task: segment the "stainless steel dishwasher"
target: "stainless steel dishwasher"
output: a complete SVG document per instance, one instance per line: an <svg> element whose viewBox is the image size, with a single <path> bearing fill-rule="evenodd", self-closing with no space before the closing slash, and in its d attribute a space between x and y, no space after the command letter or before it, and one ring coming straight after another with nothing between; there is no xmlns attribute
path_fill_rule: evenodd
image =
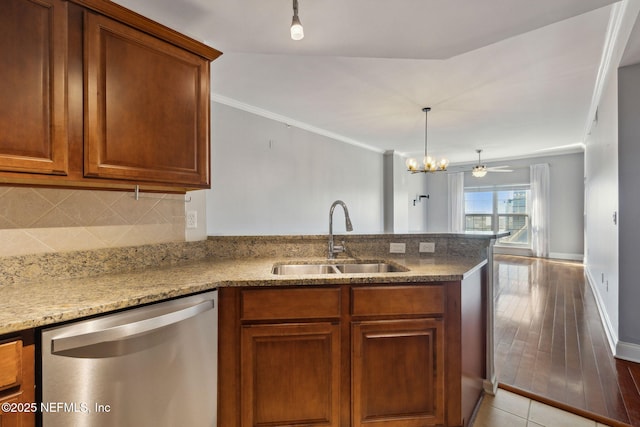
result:
<svg viewBox="0 0 640 427"><path fill-rule="evenodd" d="M103 427L145 427L167 426L215 427L217 423L217 290L178 299L154 304L42 331L42 401L40 405L43 427Z"/></svg>

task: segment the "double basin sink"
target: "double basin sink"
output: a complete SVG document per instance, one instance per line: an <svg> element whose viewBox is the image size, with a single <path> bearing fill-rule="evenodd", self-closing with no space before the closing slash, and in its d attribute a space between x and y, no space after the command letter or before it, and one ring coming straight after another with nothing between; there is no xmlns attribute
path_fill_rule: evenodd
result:
<svg viewBox="0 0 640 427"><path fill-rule="evenodd" d="M368 274L377 273L402 272L409 270L402 266L385 262L374 262L364 261L362 262L330 263L325 263L309 264L305 263L277 264L273 266L272 273L278 275L296 275L319 274L351 274L364 273Z"/></svg>

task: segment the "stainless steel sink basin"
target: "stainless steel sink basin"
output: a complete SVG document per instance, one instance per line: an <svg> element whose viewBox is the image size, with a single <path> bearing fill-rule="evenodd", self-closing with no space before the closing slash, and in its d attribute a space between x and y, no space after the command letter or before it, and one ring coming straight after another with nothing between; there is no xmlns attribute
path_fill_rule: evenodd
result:
<svg viewBox="0 0 640 427"><path fill-rule="evenodd" d="M341 272L346 274L357 273L381 273L403 271L407 271L406 269L390 264L380 262L382 263L351 263L339 264L335 267Z"/></svg>
<svg viewBox="0 0 640 427"><path fill-rule="evenodd" d="M286 264L282 265L274 265L272 272L273 274L282 275L295 275L318 274L333 274L340 273L337 269L335 265L327 264Z"/></svg>
<svg viewBox="0 0 640 427"><path fill-rule="evenodd" d="M380 273L409 271L405 267L384 262L370 262L365 262L334 263L311 264L283 264L273 265L272 273L278 275L296 275L319 274L354 274L363 273L367 274Z"/></svg>

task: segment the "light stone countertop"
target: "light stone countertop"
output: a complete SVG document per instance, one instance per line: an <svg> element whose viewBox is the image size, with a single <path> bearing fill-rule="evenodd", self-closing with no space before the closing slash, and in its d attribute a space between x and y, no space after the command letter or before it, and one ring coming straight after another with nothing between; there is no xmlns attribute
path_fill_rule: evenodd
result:
<svg viewBox="0 0 640 427"><path fill-rule="evenodd" d="M446 257L396 258L375 259L375 261L390 261L410 268L407 272L364 274L295 275L279 276L271 273L272 266L277 263L312 263L326 261L326 259L308 257L299 259L265 257L261 258L219 259L212 258L168 267L150 268L138 272L107 274L91 277L56 280L50 279L7 284L0 287L0 335L71 320L223 287L236 286L270 286L366 284L421 283L461 280L465 274L485 264L486 260L478 258L444 256Z"/></svg>

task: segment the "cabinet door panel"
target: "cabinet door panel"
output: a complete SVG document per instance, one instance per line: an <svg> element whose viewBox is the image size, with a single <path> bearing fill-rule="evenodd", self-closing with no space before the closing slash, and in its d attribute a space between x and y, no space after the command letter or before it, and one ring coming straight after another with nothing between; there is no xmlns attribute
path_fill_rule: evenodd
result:
<svg viewBox="0 0 640 427"><path fill-rule="evenodd" d="M171 183L205 187L209 181L209 62L205 59L108 18L86 12L85 17L85 76L86 80L85 143L85 176Z"/></svg>
<svg viewBox="0 0 640 427"><path fill-rule="evenodd" d="M372 425L388 427L419 427L444 423L444 334L443 321L439 319L417 319L413 320L357 322L352 325L352 360L353 380L352 389L353 411L353 427Z"/></svg>
<svg viewBox="0 0 640 427"><path fill-rule="evenodd" d="M23 427L22 419L23 417L22 413L17 411L11 412L5 412L0 409L0 427ZM17 394L5 399L0 398L0 404L5 404L18 405L22 403L21 395Z"/></svg>
<svg viewBox="0 0 640 427"><path fill-rule="evenodd" d="M0 16L0 119L0 170L7 171L66 175L68 167L68 148L66 116L66 75L67 3L59 0L3 0Z"/></svg>
<svg viewBox="0 0 640 427"><path fill-rule="evenodd" d="M340 381L340 325L328 323L257 325L243 327L241 347L241 381L242 427L271 426L328 426L337 427L339 423Z"/></svg>

